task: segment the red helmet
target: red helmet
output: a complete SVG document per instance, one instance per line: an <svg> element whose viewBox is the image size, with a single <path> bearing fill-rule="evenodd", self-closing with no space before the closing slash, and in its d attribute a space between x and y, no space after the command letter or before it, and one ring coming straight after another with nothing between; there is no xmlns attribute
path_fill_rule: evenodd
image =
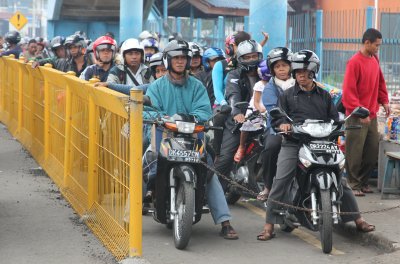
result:
<svg viewBox="0 0 400 264"><path fill-rule="evenodd" d="M108 36L102 36L95 40L95 41L93 44L93 50L95 54L97 60L99 60L100 59L99 54L99 50L107 48L112 50L113 54L112 58L113 57L114 58L116 51L117 44L115 40L112 38Z"/></svg>

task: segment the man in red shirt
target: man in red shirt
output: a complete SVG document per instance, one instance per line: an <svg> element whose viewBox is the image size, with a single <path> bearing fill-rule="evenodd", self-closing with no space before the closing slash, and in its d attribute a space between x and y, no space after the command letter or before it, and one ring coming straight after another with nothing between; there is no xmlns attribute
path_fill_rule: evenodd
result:
<svg viewBox="0 0 400 264"><path fill-rule="evenodd" d="M372 191L368 186L368 181L370 174L377 162L379 137L377 126L377 113L381 104L384 107L387 117L390 113L388 95L384 78L378 62L377 54L382 43L382 35L378 30L371 28L364 33L362 41L362 46L359 52L354 55L347 63L343 84L343 94L342 101L348 115L352 112L355 107L362 106L368 108L370 112L370 116L364 119L353 117L349 118L346 122L346 126L357 125L362 125L362 129L348 130L346 133L346 168L349 183L353 190L356 196L365 196L365 193L371 193Z"/></svg>

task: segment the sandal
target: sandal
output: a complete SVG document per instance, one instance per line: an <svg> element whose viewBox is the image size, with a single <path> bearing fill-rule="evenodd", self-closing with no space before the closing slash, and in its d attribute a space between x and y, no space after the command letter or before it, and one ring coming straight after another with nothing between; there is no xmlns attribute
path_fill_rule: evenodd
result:
<svg viewBox="0 0 400 264"><path fill-rule="evenodd" d="M361 189L362 192L365 193L373 193L374 191L367 185L362 188Z"/></svg>
<svg viewBox="0 0 400 264"><path fill-rule="evenodd" d="M269 189L265 188L264 189L264 190L260 192L257 196L257 200L262 201L260 202L264 202L268 199L269 193L270 192Z"/></svg>
<svg viewBox="0 0 400 264"><path fill-rule="evenodd" d="M353 194L358 197L364 197L365 195L365 193L363 191L359 190L353 190Z"/></svg>
<svg viewBox="0 0 400 264"><path fill-rule="evenodd" d="M366 233L371 232L375 230L375 225L370 224L364 220L362 222L356 223L356 227L358 231Z"/></svg>
<svg viewBox="0 0 400 264"><path fill-rule="evenodd" d="M270 240L275 237L275 233L264 229L257 235L257 240L262 241L266 241Z"/></svg>
<svg viewBox="0 0 400 264"><path fill-rule="evenodd" d="M231 225L224 225L226 226L222 226L222 228L220 232L220 237L221 235L224 239L231 240L237 240L239 238L238 235Z"/></svg>
<svg viewBox="0 0 400 264"><path fill-rule="evenodd" d="M243 148L239 147L237 150L237 151L234 156L234 161L236 162L240 162L241 158L242 160L245 155L245 150L246 152L245 148Z"/></svg>

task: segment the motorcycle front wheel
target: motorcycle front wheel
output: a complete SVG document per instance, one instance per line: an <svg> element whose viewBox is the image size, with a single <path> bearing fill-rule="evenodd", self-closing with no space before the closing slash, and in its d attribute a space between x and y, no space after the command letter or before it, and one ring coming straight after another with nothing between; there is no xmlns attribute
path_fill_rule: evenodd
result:
<svg viewBox="0 0 400 264"><path fill-rule="evenodd" d="M319 229L320 233L321 245L323 252L327 254L331 252L332 250L332 245L333 221L331 197L330 190L320 190L320 210L323 212L319 214Z"/></svg>
<svg viewBox="0 0 400 264"><path fill-rule="evenodd" d="M194 183L190 182L180 181L176 197L176 213L173 224L173 228L175 247L178 249L184 249L188 244L191 236L193 220L195 205L195 194Z"/></svg>

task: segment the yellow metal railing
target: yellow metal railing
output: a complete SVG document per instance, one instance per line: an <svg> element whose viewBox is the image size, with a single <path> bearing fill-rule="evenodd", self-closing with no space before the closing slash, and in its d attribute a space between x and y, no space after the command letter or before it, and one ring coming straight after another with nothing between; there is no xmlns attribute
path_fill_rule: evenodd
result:
<svg viewBox="0 0 400 264"><path fill-rule="evenodd" d="M142 204L142 166L141 162L142 142L142 100L143 96L141 91L132 91L130 97L103 87L96 88L90 83L80 79L71 74L58 71L46 66L33 70L30 65L7 56L7 58L0 58L0 121L6 125L12 135L20 141L59 187L63 195L96 235L119 261L127 257L142 256Z"/></svg>

